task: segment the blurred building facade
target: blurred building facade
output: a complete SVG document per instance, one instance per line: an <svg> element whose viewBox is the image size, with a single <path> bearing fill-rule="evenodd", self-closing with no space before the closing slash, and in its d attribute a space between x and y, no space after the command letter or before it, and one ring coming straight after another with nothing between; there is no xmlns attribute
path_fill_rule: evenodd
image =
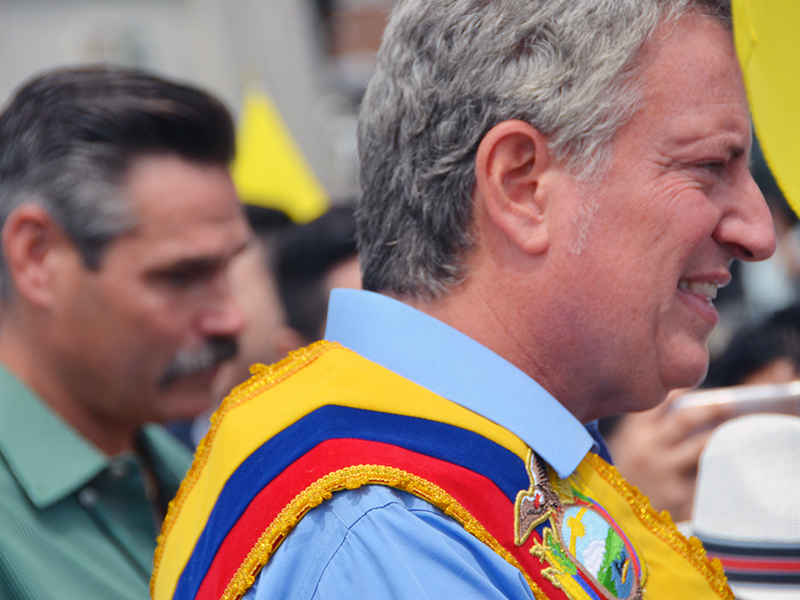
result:
<svg viewBox="0 0 800 600"><path fill-rule="evenodd" d="M91 62L107 62L144 68L170 77L194 82L221 97L236 115L245 92L250 86L260 87L271 96L317 176L334 199L351 195L354 188L355 113L360 94L371 72L386 14L393 0L0 0L0 101L4 102L18 85L36 73L52 67Z"/></svg>

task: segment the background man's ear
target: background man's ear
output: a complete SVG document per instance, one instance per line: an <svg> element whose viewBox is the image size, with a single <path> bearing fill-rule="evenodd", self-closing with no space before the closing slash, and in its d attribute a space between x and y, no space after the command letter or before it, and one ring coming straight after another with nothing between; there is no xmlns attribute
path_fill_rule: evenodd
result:
<svg viewBox="0 0 800 600"><path fill-rule="evenodd" d="M58 268L57 262L63 259L63 250L73 246L66 236L47 211L35 204L23 204L10 213L3 227L1 236L3 252L14 294L23 297L35 305L47 306L53 298Z"/></svg>
<svg viewBox="0 0 800 600"><path fill-rule="evenodd" d="M544 252L549 244L549 234L547 228L547 194L543 183L551 161L545 137L535 128L522 120L508 120L498 124L485 135L478 147L475 164L476 172L476 192L480 195L488 217L509 239L512 243L528 254L538 254Z"/></svg>

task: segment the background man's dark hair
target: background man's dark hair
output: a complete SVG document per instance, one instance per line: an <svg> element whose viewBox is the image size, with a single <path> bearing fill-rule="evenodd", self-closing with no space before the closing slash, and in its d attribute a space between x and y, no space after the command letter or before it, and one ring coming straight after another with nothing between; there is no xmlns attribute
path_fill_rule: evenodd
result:
<svg viewBox="0 0 800 600"><path fill-rule="evenodd" d="M291 219L282 211L257 205L245 204L245 212L256 242L261 245L266 263L263 265L277 283L279 275L278 255L281 235L293 226Z"/></svg>
<svg viewBox="0 0 800 600"><path fill-rule="evenodd" d="M265 237L269 237L289 227L292 223L291 219L283 212L279 210L256 205L245 204L245 210L248 221L255 236L260 238Z"/></svg>
<svg viewBox="0 0 800 600"><path fill-rule="evenodd" d="M105 244L135 225L135 217L119 189L133 161L144 155L172 154L193 162L226 165L234 157L234 127L228 111L218 100L198 89L173 83L140 72L106 67L91 67L51 71L25 84L12 99L0 117L0 229L13 209L28 201L42 206L77 246L88 268L98 268ZM0 252L0 289L6 299L10 290L5 260Z"/></svg>
<svg viewBox="0 0 800 600"><path fill-rule="evenodd" d="M339 262L356 254L356 227L352 206L335 207L311 223L291 228L284 233L281 242L278 276L281 299L287 312L288 323L310 342L320 339L321 331L327 312L328 294L325 278L329 270Z"/></svg>

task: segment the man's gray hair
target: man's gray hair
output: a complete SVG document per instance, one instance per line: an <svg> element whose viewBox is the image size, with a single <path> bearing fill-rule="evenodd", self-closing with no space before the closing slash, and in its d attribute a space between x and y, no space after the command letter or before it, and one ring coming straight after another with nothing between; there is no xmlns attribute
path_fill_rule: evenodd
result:
<svg viewBox="0 0 800 600"><path fill-rule="evenodd" d="M100 67L88 67L51 71L26 83L10 101L0 117L0 229L14 209L25 203L34 203L44 208L75 244L88 268L99 268L103 250L110 241L136 225L137 218L121 188L133 160L145 155L175 155L193 162L226 165L234 158L234 125L227 110L219 101L203 91L135 71ZM5 258L0 247L0 294L7 300L12 288Z"/></svg>
<svg viewBox="0 0 800 600"><path fill-rule="evenodd" d="M399 295L438 297L465 277L463 261L472 248L471 227L472 194L475 180L474 161L479 142L492 127L507 119L524 119L548 138L550 151L581 179L602 172L612 136L637 108L640 97L636 75L636 54L657 26L692 10L701 10L730 28L730 0L401 0L393 11L363 103L358 128L359 188L358 210L359 244L365 289L392 292Z"/></svg>

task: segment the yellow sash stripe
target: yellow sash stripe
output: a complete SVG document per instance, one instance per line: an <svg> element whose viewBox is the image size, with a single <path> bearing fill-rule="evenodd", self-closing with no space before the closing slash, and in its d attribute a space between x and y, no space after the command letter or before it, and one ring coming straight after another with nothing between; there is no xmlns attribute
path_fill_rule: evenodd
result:
<svg viewBox="0 0 800 600"><path fill-rule="evenodd" d="M584 493L602 505L635 543L640 559L646 561L648 573L645 588L645 598L708 598L712 593L727 600L735 600L727 582L719 559L708 560L700 541L695 538L687 538L681 534L666 511L658 513L636 487L627 483L615 468L590 452L577 469L578 478L574 478L585 488Z"/></svg>

